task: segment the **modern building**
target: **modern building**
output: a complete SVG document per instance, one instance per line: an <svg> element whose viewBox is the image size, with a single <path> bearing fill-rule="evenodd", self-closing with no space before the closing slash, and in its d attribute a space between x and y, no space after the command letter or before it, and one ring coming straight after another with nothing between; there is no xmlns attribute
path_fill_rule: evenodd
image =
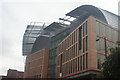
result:
<svg viewBox="0 0 120 80"><path fill-rule="evenodd" d="M26 63L29 62L30 58L34 59L31 57L34 55L40 55L36 53L40 51L47 48L49 50L48 53L48 66L47 77L45 78L65 78L78 77L77 73L78 75L80 73L79 78L82 74L85 78L86 74L91 74L86 76L90 77L88 76L93 75L94 75L101 70L97 66L98 63L100 68L100 64L104 61L104 53L108 53L108 47L114 47L115 42L118 41L118 16L112 13L102 9L89 5L83 5L73 10L66 14L64 18L59 18L59 22L54 22L47 26L44 22L42 25L28 25L23 38L23 55L28 57L27 58ZM34 75L38 72L31 74L32 77ZM96 50L97 47L101 50ZM40 64L43 62L39 60ZM97 45L101 44L98 47ZM98 58L97 56L99 56L99 60ZM28 78L31 76L27 76ZM73 65L74 63L74 66L70 66ZM35 57L38 58L38 56ZM29 73L25 74L28 75L28 74Z"/></svg>
<svg viewBox="0 0 120 80"><path fill-rule="evenodd" d="M40 50L34 53L27 56L26 59L25 67L24 78L47 78L48 66L48 61L49 49L45 48L45 49Z"/></svg>
<svg viewBox="0 0 120 80"><path fill-rule="evenodd" d="M60 78L69 78L80 77L87 78L94 77L97 73L101 71L101 65L104 61L106 54L108 55L110 54L109 49L110 48L112 48L116 46L116 42L118 38L116 35L117 35L118 31L115 27L114 29L113 27L98 19L93 17L94 16L90 16L72 32L62 41L58 44L57 53L57 77ZM105 48L106 46L107 53L105 52Z"/></svg>
<svg viewBox="0 0 120 80"><path fill-rule="evenodd" d="M27 32L28 28L27 26L27 28L24 35L23 40L23 52L24 54L22 55L26 55L28 56L35 53L36 52L45 48L49 48L49 56L48 69L47 78L55 78L56 74L56 48L58 43L60 43L60 41L64 39L70 32L70 27L66 24L64 22L60 23L56 22L53 22L53 23L44 28L42 28L41 33L40 32L39 36L35 36L37 35L33 34L34 30L32 29L31 28L28 34L28 30ZM26 51L28 50L31 52ZM31 34L32 36L32 37L30 36ZM32 39L34 38L35 40ZM29 26L31 26L30 24ZM33 37L34 36L36 37Z"/></svg>

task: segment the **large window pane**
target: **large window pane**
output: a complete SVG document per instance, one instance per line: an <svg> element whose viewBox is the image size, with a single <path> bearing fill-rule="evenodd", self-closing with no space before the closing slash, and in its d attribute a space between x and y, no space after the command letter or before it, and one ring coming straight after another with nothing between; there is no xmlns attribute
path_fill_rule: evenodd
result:
<svg viewBox="0 0 120 80"><path fill-rule="evenodd" d="M86 69L88 69L88 53L86 53Z"/></svg>
<svg viewBox="0 0 120 80"><path fill-rule="evenodd" d="M106 35L106 27L103 23L102 28L104 38Z"/></svg>
<svg viewBox="0 0 120 80"><path fill-rule="evenodd" d="M99 52L97 55L98 60L97 58L97 68L100 69L101 67L101 54Z"/></svg>
<svg viewBox="0 0 120 80"><path fill-rule="evenodd" d="M83 71L85 68L85 55L83 55Z"/></svg>
<svg viewBox="0 0 120 80"><path fill-rule="evenodd" d="M100 34L100 24L97 20L96 22L96 33L99 34Z"/></svg>
<svg viewBox="0 0 120 80"><path fill-rule="evenodd" d="M86 38L86 52L88 49L88 35Z"/></svg>
<svg viewBox="0 0 120 80"><path fill-rule="evenodd" d="M82 70L82 56L80 56L80 70Z"/></svg>
<svg viewBox="0 0 120 80"><path fill-rule="evenodd" d="M80 69L80 57L78 57L78 72Z"/></svg>
<svg viewBox="0 0 120 80"><path fill-rule="evenodd" d="M82 48L82 28L80 26L79 31L79 50L83 49Z"/></svg>
<svg viewBox="0 0 120 80"><path fill-rule="evenodd" d="M85 42L86 42L84 37L83 40L83 54L85 51Z"/></svg>
<svg viewBox="0 0 120 80"><path fill-rule="evenodd" d="M88 22L86 20L86 34L88 34Z"/></svg>
<svg viewBox="0 0 120 80"><path fill-rule="evenodd" d="M113 29L109 28L109 39L112 40L112 30Z"/></svg>
<svg viewBox="0 0 120 80"><path fill-rule="evenodd" d="M97 49L99 52L100 48L100 37L97 36L96 43Z"/></svg>
<svg viewBox="0 0 120 80"><path fill-rule="evenodd" d="M116 31L114 31L115 41L118 41L118 32Z"/></svg>

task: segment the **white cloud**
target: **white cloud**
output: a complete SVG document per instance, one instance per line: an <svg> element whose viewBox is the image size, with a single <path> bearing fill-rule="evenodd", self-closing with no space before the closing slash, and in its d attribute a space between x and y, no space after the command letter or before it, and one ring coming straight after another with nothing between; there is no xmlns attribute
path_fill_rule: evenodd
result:
<svg viewBox="0 0 120 80"><path fill-rule="evenodd" d="M7 70L10 69L15 69L20 71L24 71L24 58L22 59L23 58L18 56L10 57L9 57L4 56L0 57L2 60L1 62L0 60L0 75L6 75L7 74ZM16 58L15 59L15 57L16 57Z"/></svg>

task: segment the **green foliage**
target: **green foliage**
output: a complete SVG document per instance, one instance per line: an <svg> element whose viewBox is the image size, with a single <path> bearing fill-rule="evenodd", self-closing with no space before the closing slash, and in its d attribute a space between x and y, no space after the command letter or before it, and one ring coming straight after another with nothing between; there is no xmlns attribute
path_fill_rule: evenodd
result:
<svg viewBox="0 0 120 80"><path fill-rule="evenodd" d="M115 47L117 48L111 48L110 50L111 54L108 56L107 56L105 61L102 65L103 69L103 75L107 78L119 78L120 76L120 47Z"/></svg>

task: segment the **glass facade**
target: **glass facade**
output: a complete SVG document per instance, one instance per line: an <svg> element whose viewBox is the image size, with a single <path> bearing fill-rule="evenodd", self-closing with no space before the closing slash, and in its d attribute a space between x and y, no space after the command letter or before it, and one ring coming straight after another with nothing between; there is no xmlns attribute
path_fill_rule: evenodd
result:
<svg viewBox="0 0 120 80"><path fill-rule="evenodd" d="M96 38L96 43L97 57L97 68L100 69L101 69L101 56L105 57L105 54L104 55L100 55L103 54L101 52L108 54L109 56L110 52L109 54L110 50L109 52L110 48L113 48L115 46L116 40L118 40L117 32L119 32L115 29L117 28L114 28L108 25L101 22L102 21L97 20L96 23L96 35L97 33ZM105 50L106 48L106 52Z"/></svg>
<svg viewBox="0 0 120 80"><path fill-rule="evenodd" d="M38 23L34 22L33 24L27 26L26 30L23 37L23 45L22 45L22 52L24 53L22 55L29 55L29 54L32 54L32 48L33 48L33 46L37 38L41 33L46 26L44 23L39 23L39 25L36 25ZM34 25L33 25L34 24Z"/></svg>
<svg viewBox="0 0 120 80"><path fill-rule="evenodd" d="M85 68L85 53L83 56L83 71Z"/></svg>
<svg viewBox="0 0 120 80"><path fill-rule="evenodd" d="M108 50L110 50L108 48L113 48L116 42L118 40L118 31L115 28L112 28L111 26L104 24L102 22L99 21L96 21L96 33L97 33L97 38L96 38L96 48L97 48L97 51L105 50L105 45L106 45L106 48L107 48L107 53L108 53ZM105 44L105 40L106 40L106 44ZM102 31L100 31L100 28ZM100 33L101 33L101 34ZM99 35L100 34L100 35Z"/></svg>
<svg viewBox="0 0 120 80"><path fill-rule="evenodd" d="M86 26L86 36L88 33L88 24L87 20L85 24Z"/></svg>
<svg viewBox="0 0 120 80"><path fill-rule="evenodd" d="M118 41L118 33L115 29L114 34L115 35L114 38L115 36L115 41Z"/></svg>
<svg viewBox="0 0 120 80"><path fill-rule="evenodd" d="M104 32L102 32L104 37L106 37L106 25L102 24L102 31Z"/></svg>
<svg viewBox="0 0 120 80"><path fill-rule="evenodd" d="M110 28L108 29L109 33L109 39L112 40L112 29Z"/></svg>
<svg viewBox="0 0 120 80"><path fill-rule="evenodd" d="M83 49L82 48L82 27L80 27L79 30L79 50Z"/></svg>
<svg viewBox="0 0 120 80"><path fill-rule="evenodd" d="M60 59L60 55L63 54L62 60L63 60L61 64L63 65L61 66L60 65L59 63L58 66L63 68L63 70L63 71L60 72L59 69L61 69L60 67L58 70L58 73L60 73L64 74L61 76L65 76L66 74L70 74L76 72L77 72L88 69L88 28L87 30L88 26L88 22L87 21L83 23L80 27L76 29L69 35L58 45L57 56L59 60L57 61L61 61ZM66 68L65 66L69 66L67 67L69 69L66 69L65 68ZM66 70L64 72L64 69ZM84 32L84 37L83 35ZM59 74L58 75L59 77Z"/></svg>
<svg viewBox="0 0 120 80"><path fill-rule="evenodd" d="M88 53L86 53L86 69L88 69Z"/></svg>
<svg viewBox="0 0 120 80"><path fill-rule="evenodd" d="M88 36L86 36L86 52L88 49Z"/></svg>
<svg viewBox="0 0 120 80"><path fill-rule="evenodd" d="M96 46L98 51L100 50L100 37L97 36L96 40L97 44Z"/></svg>
<svg viewBox="0 0 120 80"><path fill-rule="evenodd" d="M56 52L57 54L56 48L57 50L57 46L70 32L70 30L68 29L66 30L64 30L64 31L60 33L55 36L54 35L51 39L51 44L50 49L49 58L48 71L48 77L55 77L56 75L56 54L57 56Z"/></svg>
<svg viewBox="0 0 120 80"><path fill-rule="evenodd" d="M101 67L101 54L99 53L97 53L97 68L100 69Z"/></svg>
<svg viewBox="0 0 120 80"><path fill-rule="evenodd" d="M100 34L100 24L97 20L96 22L96 33L99 34Z"/></svg>
<svg viewBox="0 0 120 80"><path fill-rule="evenodd" d="M82 62L82 56L80 56L80 70L82 70L82 64L83 60Z"/></svg>

